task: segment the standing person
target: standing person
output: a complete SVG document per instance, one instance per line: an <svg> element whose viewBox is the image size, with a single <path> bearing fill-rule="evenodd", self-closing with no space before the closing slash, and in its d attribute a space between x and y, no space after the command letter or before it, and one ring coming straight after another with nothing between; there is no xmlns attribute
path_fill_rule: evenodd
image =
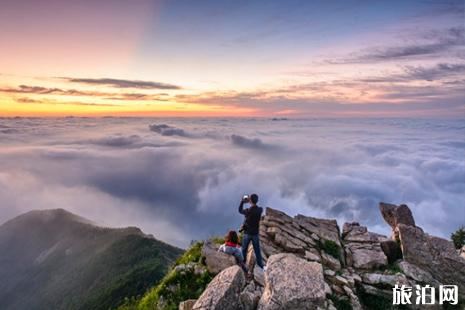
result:
<svg viewBox="0 0 465 310"><path fill-rule="evenodd" d="M253 247L256 259L257 265L263 269L263 265L260 246L259 237L259 225L263 209L257 205L258 199L258 194L252 194L249 196L244 196L239 206L239 212L245 216L245 220L242 229L243 233L242 244L242 253L245 261L246 261L247 251L250 242L252 242ZM249 202L250 207L244 210L244 204Z"/></svg>

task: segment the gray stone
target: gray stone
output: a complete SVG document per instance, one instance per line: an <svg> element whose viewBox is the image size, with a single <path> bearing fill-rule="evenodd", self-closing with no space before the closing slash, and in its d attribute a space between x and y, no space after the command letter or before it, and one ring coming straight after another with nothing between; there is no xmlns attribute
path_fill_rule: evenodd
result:
<svg viewBox="0 0 465 310"><path fill-rule="evenodd" d="M347 296L349 297L352 308L352 310L362 310L363 308L358 298L354 292L347 286L343 286L343 288Z"/></svg>
<svg viewBox="0 0 465 310"><path fill-rule="evenodd" d="M338 225L336 220L320 219L305 216L301 215L297 215L294 219L301 227L311 233L315 234L320 238L334 241L336 244L341 245L340 238L339 234L340 234Z"/></svg>
<svg viewBox="0 0 465 310"><path fill-rule="evenodd" d="M409 226L415 226L415 222L411 211L406 204L402 204L398 206L391 204L380 202L379 204L379 208L384 219L390 225L393 230L397 227L398 224L403 224Z"/></svg>
<svg viewBox="0 0 465 310"><path fill-rule="evenodd" d="M324 275L329 276L335 276L336 273L334 273L336 272L330 269L325 269L324 271Z"/></svg>
<svg viewBox="0 0 465 310"><path fill-rule="evenodd" d="M408 285L409 283L405 275L399 273L394 275L383 274L377 273L364 273L366 274L362 274L362 281L367 284L374 285L379 285L384 287L388 285L393 287L397 284L400 285L405 284L403 285Z"/></svg>
<svg viewBox="0 0 465 310"><path fill-rule="evenodd" d="M397 265L402 271L406 276L418 282L428 284L436 284L433 282L436 282L433 277L429 272L422 269L421 268L409 263L403 260L399 262L398 261Z"/></svg>
<svg viewBox="0 0 465 310"><path fill-rule="evenodd" d="M341 269L341 264L339 260L330 255L326 253L322 252L321 255L321 260L323 264L333 270L337 271Z"/></svg>
<svg viewBox="0 0 465 310"><path fill-rule="evenodd" d="M317 250L315 249L310 249L307 251L305 251L305 258L310 261L322 262L321 261L321 257Z"/></svg>
<svg viewBox="0 0 465 310"><path fill-rule="evenodd" d="M205 258L205 263L209 272L216 274L229 267L236 265L236 261L233 256L222 252L218 252L218 246L213 243L211 240L205 242L203 246L201 251L201 255Z"/></svg>
<svg viewBox="0 0 465 310"><path fill-rule="evenodd" d="M376 233L368 232L367 227L361 226L356 222L354 223L345 223L344 226L343 240L347 243L349 242L366 243L370 243L383 241L388 239L387 237Z"/></svg>
<svg viewBox="0 0 465 310"><path fill-rule="evenodd" d="M399 259L402 259L402 252L400 246L398 242L393 240L386 240L380 242L381 249L382 249L388 260L388 263L392 264L393 263Z"/></svg>
<svg viewBox="0 0 465 310"><path fill-rule="evenodd" d="M221 272L209 283L207 287L193 306L192 310L235 310L241 308L239 296L245 284L245 277L243 271L239 266L235 265L226 269Z"/></svg>
<svg viewBox="0 0 465 310"><path fill-rule="evenodd" d="M347 285L345 286L349 285L349 283L347 279L339 275L338 275L334 277L333 280L336 285L342 286Z"/></svg>
<svg viewBox="0 0 465 310"><path fill-rule="evenodd" d="M398 233L404 258L405 261L427 271L439 282L445 284L458 285L459 289L459 293L462 298L465 298L465 260L458 255L452 242L438 237L430 236L424 233L422 229L418 227L409 226L402 224L398 224L396 229Z"/></svg>
<svg viewBox="0 0 465 310"><path fill-rule="evenodd" d="M370 294L370 295L382 297L386 299L392 300L392 290L383 290L367 284L362 284L362 286L366 294Z"/></svg>
<svg viewBox="0 0 465 310"><path fill-rule="evenodd" d="M292 254L282 253L270 257L267 265L267 269L265 273L266 283L264 291L258 305L258 309L263 310L286 309L313 309L324 304L325 296L325 284L322 265L315 262L309 262Z"/></svg>
<svg viewBox="0 0 465 310"><path fill-rule="evenodd" d="M192 310L192 309L194 305L197 300L195 299L190 299L185 301L184 301L179 304L179 310Z"/></svg>
<svg viewBox="0 0 465 310"><path fill-rule="evenodd" d="M373 269L381 267L387 265L387 258L380 246L380 245L375 243L371 244L354 243L350 243L346 245L347 262L348 266L350 261L352 266L358 269Z"/></svg>
<svg viewBox="0 0 465 310"><path fill-rule="evenodd" d="M261 296L261 295L260 291L256 290L255 287L254 282L252 281L245 287L243 291L240 295L239 297L240 301L240 309L243 310L252 310L256 309L259 300Z"/></svg>
<svg viewBox="0 0 465 310"><path fill-rule="evenodd" d="M258 266L255 266L253 270L254 279L256 283L262 286L265 286L265 275L263 269Z"/></svg>

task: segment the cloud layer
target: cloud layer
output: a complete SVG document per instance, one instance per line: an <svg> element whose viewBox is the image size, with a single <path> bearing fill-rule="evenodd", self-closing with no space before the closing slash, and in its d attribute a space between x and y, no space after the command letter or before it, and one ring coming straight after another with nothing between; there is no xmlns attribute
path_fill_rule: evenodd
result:
<svg viewBox="0 0 465 310"><path fill-rule="evenodd" d="M92 85L101 85L114 87L119 88L126 88L149 89L157 89L172 90L181 89L181 87L176 85L158 82L149 81L133 80L120 79L110 78L101 78L97 79L89 78L77 78L63 77L66 81L74 83L78 83Z"/></svg>
<svg viewBox="0 0 465 310"><path fill-rule="evenodd" d="M187 245L190 241L237 228L242 220L237 211L238 200L245 193L258 192L261 205L283 209L292 214L300 213L313 216L337 218L341 225L346 221L356 220L378 232L387 233L389 229L383 222L377 208L378 202L407 203L412 209L418 224L433 234L445 236L464 223L465 185L464 143L465 129L463 120L371 119L305 120L283 119L279 122L266 119L168 119L161 120L122 118L95 119L91 118L35 119L2 119L0 130L0 201L0 222L31 209L63 207L105 225L117 226L134 225L166 241L183 246Z"/></svg>

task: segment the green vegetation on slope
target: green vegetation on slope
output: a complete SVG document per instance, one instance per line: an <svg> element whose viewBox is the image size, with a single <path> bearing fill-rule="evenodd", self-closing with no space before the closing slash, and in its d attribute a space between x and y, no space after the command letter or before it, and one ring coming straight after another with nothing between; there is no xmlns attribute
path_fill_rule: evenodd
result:
<svg viewBox="0 0 465 310"><path fill-rule="evenodd" d="M319 248L328 254L339 260L341 259L341 249L339 245L335 242L331 240L323 239L325 240L318 240L317 243L318 248Z"/></svg>
<svg viewBox="0 0 465 310"><path fill-rule="evenodd" d="M207 271L201 259L201 249L204 242L198 242L194 244L177 260L175 265L169 273L161 280L159 284L151 289L140 299L127 299L126 303L118 309L121 310L146 310L150 309L171 310L177 310L180 302L189 299L197 299L212 279L214 275ZM222 243L223 239L215 237L214 242L218 243Z"/></svg>
<svg viewBox="0 0 465 310"><path fill-rule="evenodd" d="M117 307L123 303L125 297L134 298L141 295L163 277L171 265L181 254L182 250L145 235L137 228L114 229L98 227L64 210L33 211L18 217L0 226L0 277L2 281L0 288L0 309L64 309L68 310L81 309L105 310Z"/></svg>
<svg viewBox="0 0 465 310"><path fill-rule="evenodd" d="M465 227L462 226L455 232L451 234L451 239L453 242L456 249L458 249L462 248L465 244Z"/></svg>
<svg viewBox="0 0 465 310"><path fill-rule="evenodd" d="M99 274L101 281L91 290L87 294L78 309L111 309L116 308L122 304L125 296L136 297L142 294L165 275L169 267L169 263L175 259L176 255L166 248L164 244L147 238L142 238L136 235L130 235L115 243L107 250L91 262L91 267L85 272L90 276L93 274Z"/></svg>

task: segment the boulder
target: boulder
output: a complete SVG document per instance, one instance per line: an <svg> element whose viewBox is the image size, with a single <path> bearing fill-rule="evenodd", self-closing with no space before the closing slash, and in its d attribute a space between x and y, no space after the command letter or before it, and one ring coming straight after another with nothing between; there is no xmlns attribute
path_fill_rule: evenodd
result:
<svg viewBox="0 0 465 310"><path fill-rule="evenodd" d="M286 309L314 309L324 304L325 296L325 284L322 265L315 262L309 262L290 253L281 253L270 257L267 264L267 269L265 273L265 288L257 308L261 310Z"/></svg>
<svg viewBox="0 0 465 310"><path fill-rule="evenodd" d="M239 297L245 284L245 277L243 271L239 266L235 265L224 270L214 277L207 287L195 303L192 309L195 310L231 310L240 309L241 306Z"/></svg>
<svg viewBox="0 0 465 310"><path fill-rule="evenodd" d="M185 301L184 301L179 304L179 310L192 310L192 309L194 305L197 300L195 299L190 299Z"/></svg>
<svg viewBox="0 0 465 310"><path fill-rule="evenodd" d="M341 265L340 261L336 258L324 252L322 252L321 255L321 260L323 264L333 270L337 271L341 269Z"/></svg>
<svg viewBox="0 0 465 310"><path fill-rule="evenodd" d="M400 245L397 241L393 240L385 240L380 242L381 249L382 249L388 260L388 263L391 264L398 260L398 259L402 259L402 252L400 246Z"/></svg>
<svg viewBox="0 0 465 310"><path fill-rule="evenodd" d="M430 236L424 233L421 228L402 224L398 224L396 230L398 234L404 259L407 262L429 272L435 279L441 283L451 285L458 285L461 296L465 299L465 260L459 256L452 242L438 237Z"/></svg>
<svg viewBox="0 0 465 310"><path fill-rule="evenodd" d="M385 299L392 300L392 290L388 290L380 289L370 285L366 284L362 284L361 287L364 293L367 294L384 298Z"/></svg>
<svg viewBox="0 0 465 310"><path fill-rule="evenodd" d="M417 282L437 286L437 282L428 271L426 271L418 267L403 260L397 263L397 265L402 271L406 276L416 281Z"/></svg>
<svg viewBox="0 0 465 310"><path fill-rule="evenodd" d="M256 283L263 287L264 285L265 287L265 277L264 270L258 266L255 266L253 270L254 279Z"/></svg>
<svg viewBox="0 0 465 310"><path fill-rule="evenodd" d="M382 215L386 222L390 225L394 231L398 224L403 224L409 226L415 226L415 222L411 211L407 205L403 204L399 205L399 206L391 204L380 202L379 207Z"/></svg>
<svg viewBox="0 0 465 310"><path fill-rule="evenodd" d="M343 227L343 241L345 245L346 262L347 266L352 266L358 269L371 269L381 267L387 265L387 258L381 247L381 242L388 240L387 237L367 231L367 227L363 226L356 222L351 223L345 223Z"/></svg>
<svg viewBox="0 0 465 310"><path fill-rule="evenodd" d="M216 274L229 267L236 265L236 261L233 256L222 252L218 252L218 246L214 244L211 240L207 240L204 244L201 251L201 256L205 259L205 263L209 272Z"/></svg>
<svg viewBox="0 0 465 310"><path fill-rule="evenodd" d="M261 296L260 290L256 290L254 283L255 282L250 282L244 289L240 295L239 297L241 306L241 310L252 310L256 309L259 300Z"/></svg>
<svg viewBox="0 0 465 310"><path fill-rule="evenodd" d="M358 298L354 292L348 287L347 286L343 286L343 288L347 296L349 297L352 308L352 310L363 310L363 308Z"/></svg>
<svg viewBox="0 0 465 310"><path fill-rule="evenodd" d="M321 257L318 251L317 250L312 248L306 251L305 252L305 258L310 261L322 262L321 261Z"/></svg>
<svg viewBox="0 0 465 310"><path fill-rule="evenodd" d="M403 285L408 285L408 281L405 275L399 273L394 275L375 273L366 273L362 275L362 279L363 283L364 283L376 286L383 286L381 287L389 286L393 287L397 284L400 285L405 284Z"/></svg>
<svg viewBox="0 0 465 310"><path fill-rule="evenodd" d="M314 234L321 238L333 241L337 244L341 246L340 237L340 233L338 225L336 220L322 219L311 217L304 216L299 214L294 219L299 226L311 234Z"/></svg>
<svg viewBox="0 0 465 310"><path fill-rule="evenodd" d="M354 223L345 223L344 226L343 239L346 243L350 242L365 243L378 243L383 241L390 240L385 236L368 231L367 227L361 226L356 222Z"/></svg>
<svg viewBox="0 0 465 310"><path fill-rule="evenodd" d="M387 265L387 258L381 248L379 244L366 244L354 243L350 243L345 246L347 258L348 265L350 261L352 267L359 269L373 269L385 266Z"/></svg>

